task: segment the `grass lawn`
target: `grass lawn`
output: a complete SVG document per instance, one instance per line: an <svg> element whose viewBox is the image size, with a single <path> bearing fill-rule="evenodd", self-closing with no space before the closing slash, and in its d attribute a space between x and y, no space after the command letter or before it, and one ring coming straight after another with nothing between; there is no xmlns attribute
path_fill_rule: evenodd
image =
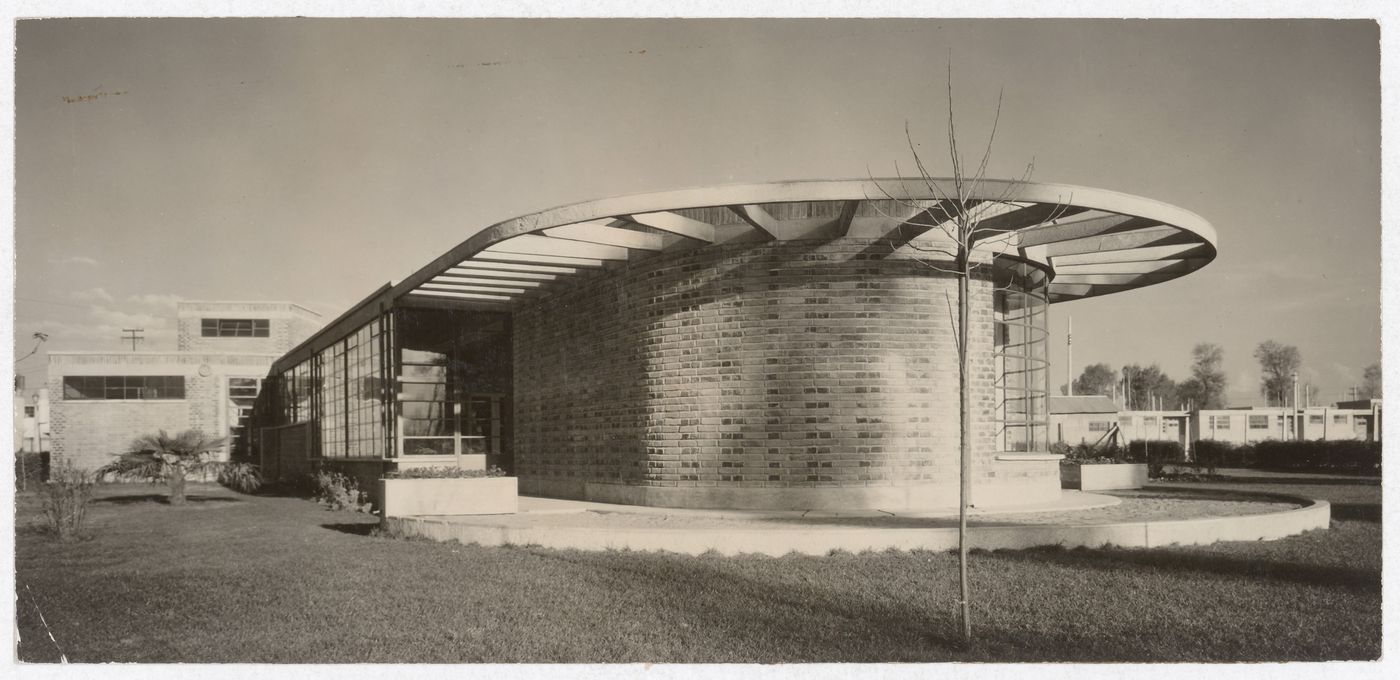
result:
<svg viewBox="0 0 1400 680"><path fill-rule="evenodd" d="M103 486L93 507L91 539L64 544L28 527L39 506L33 495L19 497L16 561L21 660L56 661L60 650L75 662L639 662L1132 661L1375 659L1381 652L1381 538L1379 485L1291 483L1313 497L1336 498L1349 509L1329 529L1274 542L1227 543L1195 548L996 551L973 554L975 648L958 649L956 555L922 552L770 558L479 547L372 536L373 516L328 511L301 499L240 496L213 486L192 485L186 508L163 505L158 486ZM1299 493L1286 482L1245 482L1228 487ZM1178 483L1178 488L1226 488L1226 484ZM49 641L39 611L57 642Z"/></svg>

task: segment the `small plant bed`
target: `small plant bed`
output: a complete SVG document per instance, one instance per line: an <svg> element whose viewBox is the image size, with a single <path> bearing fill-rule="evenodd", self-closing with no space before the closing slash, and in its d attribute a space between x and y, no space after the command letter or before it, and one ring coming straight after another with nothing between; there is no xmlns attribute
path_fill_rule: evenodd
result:
<svg viewBox="0 0 1400 680"><path fill-rule="evenodd" d="M514 514L518 509L518 479L505 475L503 470L494 466L484 470L473 470L450 467L405 468L387 473L379 481L383 517Z"/></svg>
<svg viewBox="0 0 1400 680"><path fill-rule="evenodd" d="M438 466L434 467L421 467L407 468L389 471L384 474L384 479L465 479L503 477L508 475L503 469L495 466L485 469L466 469L448 466Z"/></svg>

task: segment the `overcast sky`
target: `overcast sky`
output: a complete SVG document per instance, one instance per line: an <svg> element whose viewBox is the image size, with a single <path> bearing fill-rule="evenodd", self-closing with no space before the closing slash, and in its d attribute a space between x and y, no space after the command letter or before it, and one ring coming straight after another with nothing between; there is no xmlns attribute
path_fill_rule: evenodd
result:
<svg viewBox="0 0 1400 680"><path fill-rule="evenodd" d="M1170 283L1052 307L1053 389L1063 382L1064 315L1074 314L1074 363L1157 363L1176 379L1186 378L1192 344L1209 340L1225 347L1231 402L1258 403L1253 347L1266 338L1300 347L1306 380L1334 401L1380 356L1380 104L1378 27L1369 21L808 20L804 21L154 20L21 20L16 59L16 354L28 353L36 330L50 334L49 349L120 350L120 328L145 327L148 349L173 348L175 299L292 300L332 317L388 280L400 279L486 225L537 209L608 196L732 182L884 176L909 166L905 121L930 160L944 148L944 72L951 54L963 147L984 140L999 88L1005 93L991 174L1014 178L1034 158L1034 180L1101 187L1169 202L1205 216L1218 229L1220 257L1205 269ZM44 374L42 354L18 365L33 382Z"/></svg>

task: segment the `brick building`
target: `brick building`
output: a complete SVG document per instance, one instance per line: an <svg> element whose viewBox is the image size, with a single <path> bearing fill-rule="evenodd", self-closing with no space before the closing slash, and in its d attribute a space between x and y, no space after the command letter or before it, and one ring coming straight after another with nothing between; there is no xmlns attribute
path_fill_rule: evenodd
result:
<svg viewBox="0 0 1400 680"><path fill-rule="evenodd" d="M178 338L176 351L88 352L49 352L48 374L49 412L53 462L91 469L107 463L136 437L163 429L172 433L196 428L212 436L232 436L232 446L245 446L246 421L271 362L319 328L318 315L298 305L282 302L187 302L177 305Z"/></svg>
<svg viewBox="0 0 1400 680"><path fill-rule="evenodd" d="M386 284L274 363L257 406L254 456L270 477L296 477L315 467L333 467L370 480L392 466L503 466L519 477L521 492L555 497L674 507L911 509L955 505L959 475L958 278L948 273L946 226L961 213L975 213L984 232L972 256L971 303L973 502L980 506L1032 503L1059 496L1058 457L1048 453L1046 323L1048 304L1126 290L1187 274L1214 259L1214 232L1199 216L1153 201L1082 187L988 181L958 202L951 183L894 179L723 186L599 200L534 213L490 226L399 282Z"/></svg>

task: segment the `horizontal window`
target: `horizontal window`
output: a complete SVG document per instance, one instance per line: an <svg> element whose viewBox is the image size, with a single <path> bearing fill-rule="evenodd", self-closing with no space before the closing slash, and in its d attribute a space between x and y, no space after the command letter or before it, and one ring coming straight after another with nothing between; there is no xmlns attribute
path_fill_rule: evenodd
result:
<svg viewBox="0 0 1400 680"><path fill-rule="evenodd" d="M1324 416L1320 415L1309 415L1309 419L1308 421L1310 425L1320 425L1324 424L1325 420Z"/></svg>
<svg viewBox="0 0 1400 680"><path fill-rule="evenodd" d="M1335 414L1333 418L1333 423L1339 425L1344 425L1348 423L1348 416L1345 414Z"/></svg>
<svg viewBox="0 0 1400 680"><path fill-rule="evenodd" d="M185 378L181 376L65 376L63 380L64 400L128 400L151 399L185 399Z"/></svg>
<svg viewBox="0 0 1400 680"><path fill-rule="evenodd" d="M1218 430L1226 430L1230 429L1230 416L1211 416L1212 427Z"/></svg>
<svg viewBox="0 0 1400 680"><path fill-rule="evenodd" d="M269 319L211 319L207 318L201 320L201 331L203 337L269 337Z"/></svg>
<svg viewBox="0 0 1400 680"><path fill-rule="evenodd" d="M1249 418L1249 429L1268 429L1268 415L1251 415Z"/></svg>
<svg viewBox="0 0 1400 680"><path fill-rule="evenodd" d="M1107 421L1090 421L1088 427L1089 431L1094 432L1106 432L1110 429L1111 423Z"/></svg>

